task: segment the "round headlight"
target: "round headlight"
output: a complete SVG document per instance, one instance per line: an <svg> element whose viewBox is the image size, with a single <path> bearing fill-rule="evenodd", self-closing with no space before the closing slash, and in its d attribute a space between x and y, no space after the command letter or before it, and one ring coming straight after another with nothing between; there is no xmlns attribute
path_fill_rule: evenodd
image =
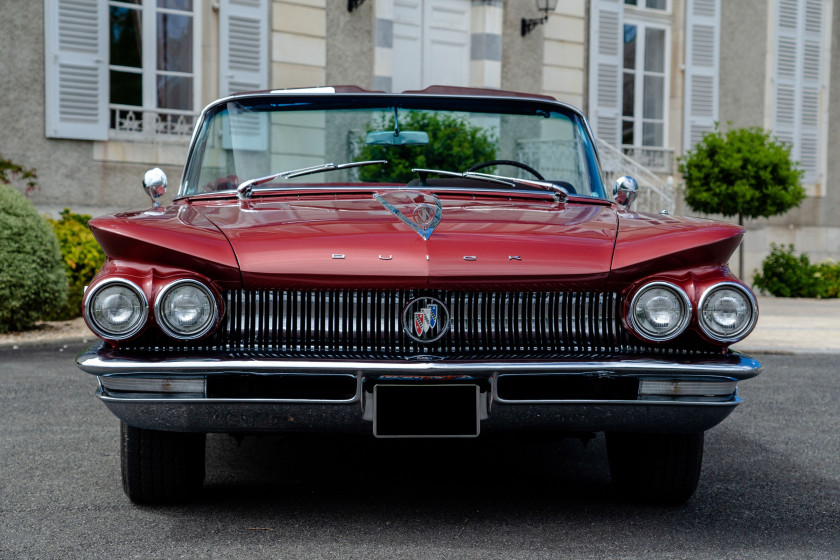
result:
<svg viewBox="0 0 840 560"><path fill-rule="evenodd" d="M667 282L653 282L642 287L632 298L630 308L630 322L638 334L652 341L666 341L674 338L683 332L689 323L691 316L691 304L686 294L679 287Z"/></svg>
<svg viewBox="0 0 840 560"><path fill-rule="evenodd" d="M215 299L209 288L194 280L180 280L165 286L158 296L155 305L155 315L162 330L174 338L185 340L195 339L203 336L214 326L217 316L217 308Z"/></svg>
<svg viewBox="0 0 840 560"><path fill-rule="evenodd" d="M740 340L749 334L757 321L757 306L754 296L741 285L729 282L723 282L712 287L704 293L699 302L699 323L706 335L715 340L725 342L734 342Z"/></svg>
<svg viewBox="0 0 840 560"><path fill-rule="evenodd" d="M119 279L106 281L96 286L87 296L85 304L86 315L91 329L101 337L112 340L121 340L129 338L141 330L145 324L148 314L148 303L141 289L130 281Z"/></svg>

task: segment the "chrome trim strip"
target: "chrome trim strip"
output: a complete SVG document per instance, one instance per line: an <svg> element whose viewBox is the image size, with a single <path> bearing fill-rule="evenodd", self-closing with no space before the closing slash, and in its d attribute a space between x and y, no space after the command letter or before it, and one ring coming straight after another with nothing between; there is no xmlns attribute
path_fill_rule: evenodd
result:
<svg viewBox="0 0 840 560"><path fill-rule="evenodd" d="M143 397L136 398L131 396L137 393L128 393L128 396L122 396L99 389L96 396L104 402L125 403L163 403L206 404L210 405L221 404L248 403L258 404L262 403L315 404L333 404L340 405L361 402L361 392L357 393L353 398L344 400L305 399L259 399L207 398L191 397L179 398L175 395L157 398L146 392ZM677 406L700 407L735 407L743 401L737 395L726 401L702 401L676 400L672 398L637 400L511 400L500 399L494 391L493 402L508 405L588 405L647 406Z"/></svg>
<svg viewBox="0 0 840 560"><path fill-rule="evenodd" d="M363 372L368 373L389 372L448 375L458 373L486 376L503 372L526 372L589 373L609 371L618 375L639 374L653 375L698 374L730 376L739 379L754 377L760 373L763 366L751 357L734 352L729 353L731 363L721 360L674 361L624 358L593 360L553 360L461 361L449 360L424 362L412 361L315 359L311 360L232 357L224 354L211 354L204 358L156 358L153 353L143 360L116 355L109 356L101 342L90 347L77 357L77 365L85 372L96 375L123 374L149 374L162 375L229 373L240 372L263 373L300 372Z"/></svg>
<svg viewBox="0 0 840 560"><path fill-rule="evenodd" d="M133 401L100 396L106 407L128 425L149 429L201 432L295 432L318 431L371 433L371 417L365 415L370 406L369 401L344 403L234 402L217 402L209 400L181 400ZM666 424L672 431L684 433L704 431L717 425L731 413L740 401L735 400L723 403L696 403L643 401L614 403L596 401L561 403L493 403L481 425L482 431L506 431L533 428L578 431L608 431L612 430L659 431Z"/></svg>
<svg viewBox="0 0 840 560"><path fill-rule="evenodd" d="M714 407L732 407L736 406L742 402L739 396L733 396L732 399L724 401L702 401L680 400L664 397L660 400L651 399L637 400L531 400L508 400L499 398L494 390L493 401L496 403L518 405L550 405L554 404L563 405L571 405L575 404L586 405L610 405L627 406L631 405L672 406L678 405L689 406Z"/></svg>

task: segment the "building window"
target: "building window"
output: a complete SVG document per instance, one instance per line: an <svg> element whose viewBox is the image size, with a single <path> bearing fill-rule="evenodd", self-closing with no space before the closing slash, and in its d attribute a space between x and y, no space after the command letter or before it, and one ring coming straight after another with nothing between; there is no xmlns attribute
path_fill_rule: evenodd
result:
<svg viewBox="0 0 840 560"><path fill-rule="evenodd" d="M665 130L666 98L666 29L640 23L626 23L623 29L623 97L622 120L622 145L629 146L664 147L666 138Z"/></svg>
<svg viewBox="0 0 840 560"><path fill-rule="evenodd" d="M196 110L197 81L194 47L195 21L192 0L125 0L109 2L108 22L109 44L109 124L111 138L135 138L168 136L178 138L191 136Z"/></svg>
<svg viewBox="0 0 840 560"><path fill-rule="evenodd" d="M667 10L667 0L624 0L624 4L627 5L656 10L660 10L664 11Z"/></svg>

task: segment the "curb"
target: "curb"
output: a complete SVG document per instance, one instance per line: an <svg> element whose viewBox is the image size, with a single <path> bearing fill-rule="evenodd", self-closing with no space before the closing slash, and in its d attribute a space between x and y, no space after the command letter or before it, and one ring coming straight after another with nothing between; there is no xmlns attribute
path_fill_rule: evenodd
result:
<svg viewBox="0 0 840 560"><path fill-rule="evenodd" d="M79 347L83 345L90 345L100 339L89 337L85 337L75 336L73 337L46 338L36 340L14 341L0 341L0 351L15 350L21 350L48 347L58 347L59 351L63 351L75 347Z"/></svg>

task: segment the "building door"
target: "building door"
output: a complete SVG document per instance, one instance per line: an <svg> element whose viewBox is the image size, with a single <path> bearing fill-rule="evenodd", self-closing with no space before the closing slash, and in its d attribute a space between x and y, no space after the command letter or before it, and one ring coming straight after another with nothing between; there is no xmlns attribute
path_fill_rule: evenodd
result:
<svg viewBox="0 0 840 560"><path fill-rule="evenodd" d="M470 76L470 0L394 0L393 63L393 76L392 89L397 92L412 89L421 89L431 85L469 86Z"/></svg>

